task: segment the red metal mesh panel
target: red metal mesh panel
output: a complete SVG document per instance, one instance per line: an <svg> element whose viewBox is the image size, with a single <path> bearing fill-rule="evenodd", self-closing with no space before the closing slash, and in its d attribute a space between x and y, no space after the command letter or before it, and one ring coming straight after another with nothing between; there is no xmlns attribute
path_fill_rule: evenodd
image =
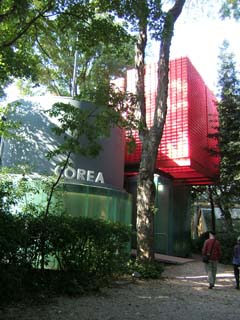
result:
<svg viewBox="0 0 240 320"><path fill-rule="evenodd" d="M193 162L197 164L204 169L207 163L206 162L208 157L207 144L207 111L206 94L206 90L205 85L202 79L194 67L189 62L188 71L188 80L189 88L188 92L189 112L189 120L188 124L189 130L189 142L191 162Z"/></svg>
<svg viewBox="0 0 240 320"><path fill-rule="evenodd" d="M147 126L151 126L153 122L154 110L156 103L157 82L157 76L158 66L155 62L155 64L147 65L145 69L145 80L146 108L146 116Z"/></svg>
<svg viewBox="0 0 240 320"><path fill-rule="evenodd" d="M169 79L168 110L162 138L158 153L156 164L156 168L161 170L169 174L176 180L183 180L188 184L209 183L213 177L218 174L218 159L212 157L208 151L209 146L216 148L216 140L208 138L208 134L215 132L218 124L218 118L214 96L204 83L201 77L191 63L188 58L181 58L170 61ZM157 80L157 64L147 65L145 71L145 84L147 120L148 127L152 124L154 111L156 102ZM137 146L135 152L131 154L126 153L125 160L126 164L135 164L140 161L141 153L141 142L138 136L137 132L134 132ZM136 81L136 73L133 69L127 72L127 90L134 92Z"/></svg>
<svg viewBox="0 0 240 320"><path fill-rule="evenodd" d="M212 92L206 87L207 96L208 116L207 129L208 135L209 135L216 134L218 131L219 122L217 108L217 103L216 98ZM220 159L217 155L213 156L211 154L210 161L208 164L208 166L212 175L215 175L216 179L219 175L219 171ZM210 136L211 137L208 136L208 140L207 141L208 145L208 149L216 151L219 151L218 147L218 143L217 139Z"/></svg>
<svg viewBox="0 0 240 320"><path fill-rule="evenodd" d="M157 159L157 164L158 168L166 168L170 167L189 164L188 130L188 97L187 92L188 88L187 77L187 60L185 59L175 60L170 62L169 81L168 106L168 110L162 138Z"/></svg>

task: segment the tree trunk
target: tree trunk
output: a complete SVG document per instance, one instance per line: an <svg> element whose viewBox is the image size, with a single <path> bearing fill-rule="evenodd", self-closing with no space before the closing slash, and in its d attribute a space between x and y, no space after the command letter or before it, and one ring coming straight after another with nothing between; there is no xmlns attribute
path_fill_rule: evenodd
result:
<svg viewBox="0 0 240 320"><path fill-rule="evenodd" d="M142 261L149 260L154 260L154 216L153 214L155 205L155 195L154 174L155 162L154 149L156 149L151 141L149 134L145 134L143 138L142 154L140 166L139 171L137 191L137 258Z"/></svg>
<svg viewBox="0 0 240 320"><path fill-rule="evenodd" d="M176 0L174 6L168 11L163 28L160 50L158 77L158 89L156 105L152 127L148 129L146 123L146 114L144 88L144 57L146 42L146 28L140 28L139 37L139 41L137 45L136 58L136 66L138 75L137 90L141 113L141 121L142 125L139 131L139 135L142 140L142 153L139 171L137 191L137 258L139 261L154 260L154 229L153 224L154 218L153 214L155 201L155 192L154 180L155 164L159 146L161 139L165 122L167 109L168 82L169 60L170 49L173 33L174 25L182 10L185 0Z"/></svg>
<svg viewBox="0 0 240 320"><path fill-rule="evenodd" d="M213 189L211 190L215 192L214 197L216 205L218 206L221 212L221 215L225 222L223 227L227 233L231 233L234 231L231 213L230 211L231 205L229 193L228 186L222 185L218 185L220 186L216 186L215 189Z"/></svg>
<svg viewBox="0 0 240 320"><path fill-rule="evenodd" d="M69 162L70 157L72 152L69 152L62 168L56 180L51 187L49 195L47 200L47 204L45 212L42 218L40 241L40 266L41 270L44 270L45 266L46 254L45 250L47 238L47 220L49 215L49 211L52 200L53 194L55 190L58 185L60 180L63 175L64 171L66 168Z"/></svg>
<svg viewBox="0 0 240 320"><path fill-rule="evenodd" d="M230 234L234 232L233 226L231 213L229 209L230 208L223 208L220 204L219 206L221 213L221 215L225 221L224 228L226 232L226 233Z"/></svg>
<svg viewBox="0 0 240 320"><path fill-rule="evenodd" d="M215 210L214 205L213 194L211 186L209 184L208 189L209 198L211 209L211 219L212 231L216 232L216 221Z"/></svg>

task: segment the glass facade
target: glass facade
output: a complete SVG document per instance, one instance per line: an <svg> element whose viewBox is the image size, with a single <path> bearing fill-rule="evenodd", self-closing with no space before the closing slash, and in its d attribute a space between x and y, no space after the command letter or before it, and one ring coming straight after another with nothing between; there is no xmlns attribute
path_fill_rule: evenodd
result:
<svg viewBox="0 0 240 320"><path fill-rule="evenodd" d="M175 186L170 179L159 175L155 175L156 196L155 203L157 211L154 217L154 240L155 252L163 254L185 257L189 256L191 252L191 234L190 213L189 192L191 187L184 185ZM126 186L128 191L132 194L133 200L132 222L133 230L136 231L136 198L137 176L127 177ZM133 236L132 244L134 249L136 247L136 236Z"/></svg>
<svg viewBox="0 0 240 320"><path fill-rule="evenodd" d="M80 216L94 218L99 218L113 221L123 223L130 226L131 222L132 206L131 195L124 191L115 189L99 187L88 185L81 185L65 184L65 193L64 193L66 209L68 213L74 216Z"/></svg>

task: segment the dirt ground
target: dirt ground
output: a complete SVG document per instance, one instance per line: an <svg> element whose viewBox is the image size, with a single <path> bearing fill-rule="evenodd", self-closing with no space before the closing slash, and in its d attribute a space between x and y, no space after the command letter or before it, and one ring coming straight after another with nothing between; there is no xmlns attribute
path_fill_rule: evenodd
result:
<svg viewBox="0 0 240 320"><path fill-rule="evenodd" d="M189 262L181 265L166 265L162 279L158 280L144 281L140 279L134 282L130 281L121 281L117 282L110 288L103 289L100 294L81 297L62 297L56 298L47 303L35 305L17 305L0 311L0 320L128 320L144 319L149 320L166 319L183 320L187 319L194 320L206 319L217 320L239 319L240 309L240 291L234 288L235 284L233 275L232 266L218 265L217 284L213 290L209 290L203 263L197 257L193 262Z"/></svg>

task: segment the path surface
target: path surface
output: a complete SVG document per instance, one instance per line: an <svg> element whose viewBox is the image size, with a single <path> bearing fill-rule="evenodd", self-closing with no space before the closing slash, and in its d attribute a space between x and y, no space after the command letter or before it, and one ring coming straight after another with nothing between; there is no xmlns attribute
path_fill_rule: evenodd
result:
<svg viewBox="0 0 240 320"><path fill-rule="evenodd" d="M138 280L134 283L117 283L111 288L106 289L100 294L93 296L89 296L73 298L63 297L55 299L49 304L30 306L18 306L12 307L4 312L0 313L0 320L129 320L143 319L150 320L204 320L216 320L240 319L240 292L234 288L234 280L231 266L218 265L217 286L212 290L208 289L204 267L201 261L197 259L192 262L180 265L170 265L166 267L161 280L144 281Z"/></svg>

